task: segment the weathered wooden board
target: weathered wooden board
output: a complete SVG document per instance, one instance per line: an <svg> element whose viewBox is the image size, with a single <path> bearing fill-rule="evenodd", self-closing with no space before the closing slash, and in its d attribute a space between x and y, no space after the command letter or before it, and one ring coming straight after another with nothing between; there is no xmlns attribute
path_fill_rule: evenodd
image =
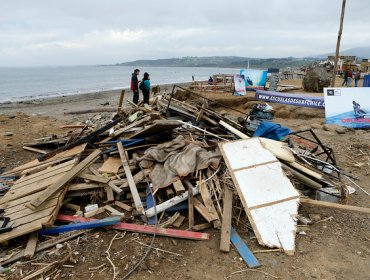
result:
<svg viewBox="0 0 370 280"><path fill-rule="evenodd" d="M121 166L122 168L122 163L120 159L120 158L109 157L98 170L99 172L104 173L108 173L117 174Z"/></svg>
<svg viewBox="0 0 370 280"><path fill-rule="evenodd" d="M299 193L284 174L280 163L271 152L265 149L258 138L252 138L250 139L219 144L222 153L232 177L240 198L242 202L257 238L258 242L264 246L282 248L288 254L293 254L295 250L295 242L296 222L294 218L298 213Z"/></svg>
<svg viewBox="0 0 370 280"><path fill-rule="evenodd" d="M0 201L0 208L4 210L4 216L10 218L11 231L0 234L0 242L6 241L41 229L44 225L48 225L52 224L60 208L66 191L62 189L56 192L42 203L37 209L31 209L26 206L29 202L40 197L44 189L48 187L71 170L77 162L76 160L72 160L72 161L55 166L24 177L13 185L12 189L6 193L4 197Z"/></svg>

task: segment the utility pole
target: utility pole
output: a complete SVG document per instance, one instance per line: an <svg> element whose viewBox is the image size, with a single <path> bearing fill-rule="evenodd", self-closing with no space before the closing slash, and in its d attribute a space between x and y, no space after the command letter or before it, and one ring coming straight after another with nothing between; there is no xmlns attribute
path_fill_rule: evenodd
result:
<svg viewBox="0 0 370 280"><path fill-rule="evenodd" d="M342 4L342 8L340 22L340 26L338 34L336 49L336 53L335 57L333 73L331 84L331 87L335 87L335 81L337 72L337 68L338 62L340 45L341 37L342 33L344 16L345 12L346 0L343 0Z"/></svg>

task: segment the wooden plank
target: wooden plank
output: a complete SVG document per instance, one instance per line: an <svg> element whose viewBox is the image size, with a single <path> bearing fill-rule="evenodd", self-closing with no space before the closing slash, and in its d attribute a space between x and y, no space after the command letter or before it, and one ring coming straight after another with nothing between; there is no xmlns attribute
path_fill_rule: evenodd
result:
<svg viewBox="0 0 370 280"><path fill-rule="evenodd" d="M147 210L155 206L155 201L152 192L149 185L148 187L147 185L146 192L146 210ZM148 218L147 220L147 224L150 225L155 225L157 222L158 217L155 215L153 216Z"/></svg>
<svg viewBox="0 0 370 280"><path fill-rule="evenodd" d="M103 207L114 216L119 216L124 217L125 215L125 214L117 210L109 205L107 205Z"/></svg>
<svg viewBox="0 0 370 280"><path fill-rule="evenodd" d="M144 170L139 172L133 176L133 181L134 179L135 184L137 184L143 181L147 175L148 176L150 174L150 170L148 169L144 169ZM120 187L121 189L128 188L129 186L129 184L127 180L125 180Z"/></svg>
<svg viewBox="0 0 370 280"><path fill-rule="evenodd" d="M3 173L2 175L14 175L25 174L29 171L35 169L44 169L49 166L69 160L72 157L70 157L66 158L50 159L49 160L42 162L40 162L36 159L32 161L17 167L13 169Z"/></svg>
<svg viewBox="0 0 370 280"><path fill-rule="evenodd" d="M77 129L86 127L86 125L62 125L60 126L59 127L59 128L64 129Z"/></svg>
<svg viewBox="0 0 370 280"><path fill-rule="evenodd" d="M101 227L110 226L116 224L120 222L120 217L110 217L105 219L97 220L92 220L84 222L77 223L73 223L66 225L59 226L48 229L44 229L39 232L40 235L43 235L58 234L70 231L86 229Z"/></svg>
<svg viewBox="0 0 370 280"><path fill-rule="evenodd" d="M55 210L56 204L52 205L50 205L38 211L31 211L34 209L27 209L30 211L22 211L25 213L19 212L15 213L14 215L10 216L11 220L13 223L13 227L17 227L24 224L34 222L46 216L50 216L53 212Z"/></svg>
<svg viewBox="0 0 370 280"><path fill-rule="evenodd" d="M173 186L175 190L177 195L184 193L186 191L184 186L181 181L182 180L178 180L174 182L173 185Z"/></svg>
<svg viewBox="0 0 370 280"><path fill-rule="evenodd" d="M34 174L23 177L16 181L16 185L18 186L22 186L47 178L52 177L49 175L55 175L65 171L67 169L72 167L76 162L76 160L71 160L54 166Z"/></svg>
<svg viewBox="0 0 370 280"><path fill-rule="evenodd" d="M131 193L132 194L136 210L141 213L144 213L144 209L134 181L126 156L123 146L121 142L118 142L117 145L122 163L130 189Z"/></svg>
<svg viewBox="0 0 370 280"><path fill-rule="evenodd" d="M125 92L124 88L121 92L118 105L117 114L118 114L124 109L122 108Z"/></svg>
<svg viewBox="0 0 370 280"><path fill-rule="evenodd" d="M314 200L305 198L300 198L300 203L310 205L322 207L332 208L334 209L350 211L367 214L370 214L370 208L355 206L350 205L346 205L335 203L323 201Z"/></svg>
<svg viewBox="0 0 370 280"><path fill-rule="evenodd" d="M133 209L132 207L124 203L119 201L115 201L115 203L114 201L115 205L123 209L124 210L131 212Z"/></svg>
<svg viewBox="0 0 370 280"><path fill-rule="evenodd" d="M131 129L132 128L139 126L141 126L146 123L150 121L154 118L155 115L149 115L138 121L133 122L133 123L118 130L114 132L113 137L117 137L121 135L125 132Z"/></svg>
<svg viewBox="0 0 370 280"><path fill-rule="evenodd" d="M42 223L46 223L50 220L50 216L46 216L41 219L36 223L28 223L12 229L10 232L7 232L0 234L0 242L2 242L33 232L42 228Z"/></svg>
<svg viewBox="0 0 370 280"><path fill-rule="evenodd" d="M35 193L28 196L23 197L16 200L14 200L3 203L0 204L0 208L5 209L5 208L10 211L12 207L16 207L16 206L24 204L28 202L39 195L38 193ZM59 196L60 195L56 194L49 198L52 199Z"/></svg>
<svg viewBox="0 0 370 280"><path fill-rule="evenodd" d="M118 187L111 181L108 183L108 185L112 190L118 194L122 194L123 192L123 190Z"/></svg>
<svg viewBox="0 0 370 280"><path fill-rule="evenodd" d="M107 210L103 207L100 207L100 208L84 213L84 217L89 218L105 212Z"/></svg>
<svg viewBox="0 0 370 280"><path fill-rule="evenodd" d="M75 204L69 203L65 203L67 204L63 204L63 207L70 210L77 212L81 211L81 206Z"/></svg>
<svg viewBox="0 0 370 280"><path fill-rule="evenodd" d="M22 215L26 215L27 211L28 213L30 209L24 204L26 203L21 203L13 207L6 208L4 211L4 215L8 217L14 217L16 213L21 212L20 214ZM41 206L43 209L57 204L59 198L60 197L56 196L52 198L51 198L43 203Z"/></svg>
<svg viewBox="0 0 370 280"><path fill-rule="evenodd" d="M33 152L44 154L48 153L44 150L34 148L26 146L21 147L25 150L27 150Z"/></svg>
<svg viewBox="0 0 370 280"><path fill-rule="evenodd" d="M162 228L156 228L152 226L139 225L135 224L125 223L121 222L113 226L108 227L115 230L120 230L148 234L155 234L159 236L164 236L178 238L194 240L209 240L209 234L205 233L201 233L181 230L168 229ZM80 217L71 216L65 215L58 215L57 220L67 222L78 222L76 221L84 222L89 221L95 219L88 219Z"/></svg>
<svg viewBox="0 0 370 280"><path fill-rule="evenodd" d="M231 228L231 241L238 251L241 256L244 260L250 269L251 268L256 268L262 266L259 262L255 257L248 247L245 243L240 237L236 231L232 226Z"/></svg>
<svg viewBox="0 0 370 280"><path fill-rule="evenodd" d="M75 156L76 156L82 153L85 149L87 145L87 143L85 143L76 146L64 151L60 152L54 156L49 159L52 160L68 157Z"/></svg>
<svg viewBox="0 0 370 280"><path fill-rule="evenodd" d="M209 214L212 219L212 221L220 220L216 210L213 203L210 193L207 186L202 179L202 177L200 177L199 184L199 191L200 193L205 206Z"/></svg>
<svg viewBox="0 0 370 280"><path fill-rule="evenodd" d="M40 197L33 200L28 204L29 207L34 209L38 207L47 199L56 192L62 188L71 180L75 177L82 171L95 161L97 159L101 152L99 149L97 149L81 162L69 171L59 180L53 184L40 194Z"/></svg>
<svg viewBox="0 0 370 280"><path fill-rule="evenodd" d="M39 185L37 182L31 185L26 188L20 188L15 190L11 190L2 198L1 203L5 203L9 202L13 200L19 200L19 199L33 194L36 193L38 194L34 199L38 198L41 192L43 191L49 186L55 182L62 178L65 173L63 173L55 177L51 178L47 181L42 181Z"/></svg>
<svg viewBox="0 0 370 280"><path fill-rule="evenodd" d="M215 217L210 215L209 212L205 206L195 197L193 199L194 203L194 207L198 212L206 221L210 223L214 221L215 219Z"/></svg>
<svg viewBox="0 0 370 280"><path fill-rule="evenodd" d="M106 184L108 183L110 179L102 176L99 176L88 174L83 173L83 174L78 175L78 177L84 179L89 180L95 182L97 182Z"/></svg>
<svg viewBox="0 0 370 280"><path fill-rule="evenodd" d="M225 252L229 252L230 250L230 240L231 230L232 210L233 194L232 190L227 187L224 188L223 210L222 225L220 243L220 251Z"/></svg>
<svg viewBox="0 0 370 280"><path fill-rule="evenodd" d="M172 223L172 227L173 226L176 228L180 228L182 224L185 219L185 217L181 215L175 220L176 221Z"/></svg>
<svg viewBox="0 0 370 280"><path fill-rule="evenodd" d="M25 250L24 257L28 258L28 259L33 257L36 250L36 248L38 241L38 232L34 232L30 234Z"/></svg>
<svg viewBox="0 0 370 280"><path fill-rule="evenodd" d="M119 170L122 166L122 163L120 159L119 158L109 157L98 170L98 171L102 173L106 173L117 174Z"/></svg>
<svg viewBox="0 0 370 280"><path fill-rule="evenodd" d="M67 191L74 191L89 190L93 189L102 188L102 186L98 184L91 184L84 183L80 184L76 184L70 185L68 186Z"/></svg>
<svg viewBox="0 0 370 280"><path fill-rule="evenodd" d="M201 231L212 227L213 225L213 223L205 223L201 224L195 225L191 228L195 231Z"/></svg>
<svg viewBox="0 0 370 280"><path fill-rule="evenodd" d="M188 195L189 193L188 202L188 215L189 227L191 230L194 226L194 203L193 192L191 191L193 187L191 186L190 182L186 181L186 183L190 183L186 185L188 185Z"/></svg>
<svg viewBox="0 0 370 280"><path fill-rule="evenodd" d="M105 187L105 188L107 196L107 201L110 202L114 201L114 196L113 189L110 187L109 186Z"/></svg>
<svg viewBox="0 0 370 280"><path fill-rule="evenodd" d="M150 125L147 127L136 133L130 137L129 136L130 139L137 138L142 138L153 135L154 134L165 131L170 131L182 125L182 124L176 121L170 120L155 120L152 125Z"/></svg>

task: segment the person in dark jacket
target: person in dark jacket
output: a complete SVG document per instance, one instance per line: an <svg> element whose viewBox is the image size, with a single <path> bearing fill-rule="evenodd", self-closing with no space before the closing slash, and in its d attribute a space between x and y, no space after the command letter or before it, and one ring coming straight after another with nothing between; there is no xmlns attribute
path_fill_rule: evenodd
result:
<svg viewBox="0 0 370 280"><path fill-rule="evenodd" d="M348 86L348 72L346 69L343 73L343 81L342 86Z"/></svg>
<svg viewBox="0 0 370 280"><path fill-rule="evenodd" d="M144 87L142 90L143 96L143 100L144 104L149 104L150 89L150 81L149 74L146 72L145 72L143 77L143 81Z"/></svg>
<svg viewBox="0 0 370 280"><path fill-rule="evenodd" d="M139 86L138 88L139 83L138 76L140 72L140 70L135 68L134 73L132 73L131 82L131 89L133 93L133 102L134 104L138 104L139 98Z"/></svg>

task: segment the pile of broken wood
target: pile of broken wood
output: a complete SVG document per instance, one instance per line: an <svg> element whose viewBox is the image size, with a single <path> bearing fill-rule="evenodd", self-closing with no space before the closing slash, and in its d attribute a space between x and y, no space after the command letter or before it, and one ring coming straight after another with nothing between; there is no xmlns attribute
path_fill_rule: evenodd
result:
<svg viewBox="0 0 370 280"><path fill-rule="evenodd" d="M370 214L369 209L309 199L307 195L314 195L317 191L326 193L325 188L337 188L341 199L346 197L347 191L341 177L356 180L336 166L334 155L331 150L316 139L311 140L297 132L291 139L294 145L263 138L252 138L244 132L243 125L224 116L212 109L204 97L191 104L175 99L174 89L172 93L151 99L151 106L132 105L117 113L107 122L95 127L93 122L65 126L70 132L61 136L38 139L28 145L27 149L42 153L37 159L1 174L2 196L0 203L3 224L0 229L0 243L28 235L27 249L6 254L0 260L2 266L11 264L25 256L30 257L48 247L83 234L80 230L89 228L104 227L117 230L196 240L208 240L210 234L199 232L211 227L220 230L220 251L230 252L230 244L233 243L249 267L259 267L259 263L237 232L248 226L253 229L259 244L294 254L297 219L307 224L309 219L298 215L298 208L300 203L350 210ZM39 236L65 233L78 230L76 234L62 235L55 241L37 244ZM28 279L40 275L45 271L35 271Z"/></svg>

